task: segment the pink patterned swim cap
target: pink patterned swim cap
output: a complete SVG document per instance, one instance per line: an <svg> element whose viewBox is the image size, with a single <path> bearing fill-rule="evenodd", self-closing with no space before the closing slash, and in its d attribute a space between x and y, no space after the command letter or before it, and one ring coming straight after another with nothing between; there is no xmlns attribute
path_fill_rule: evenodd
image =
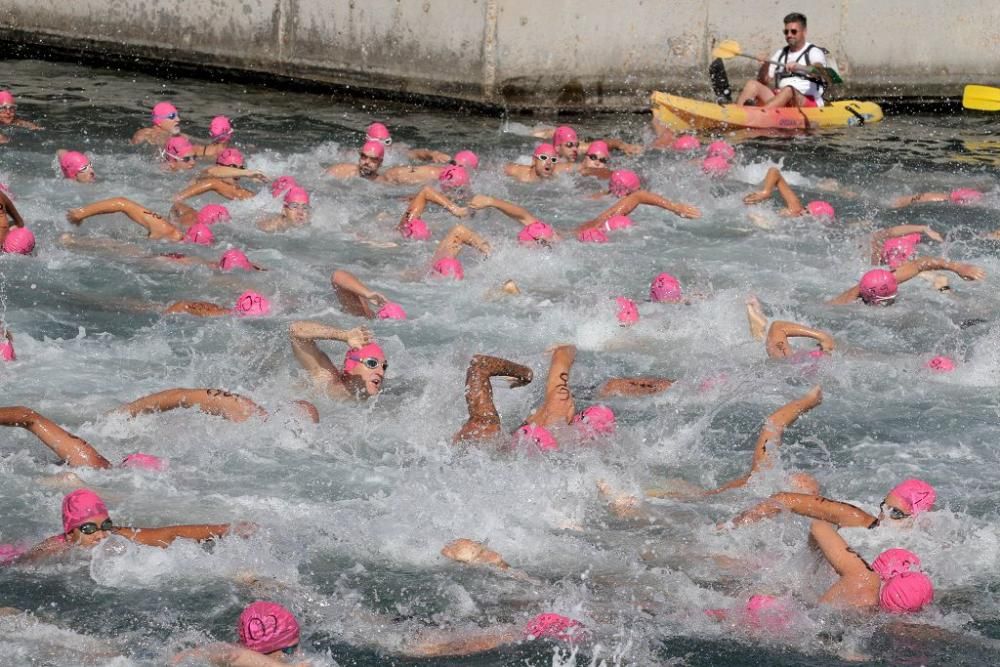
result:
<svg viewBox="0 0 1000 667"><path fill-rule="evenodd" d="M932 508L936 499L936 492L933 486L919 479L909 479L900 483L890 491L888 495L895 495L901 502L903 509L907 510L913 516Z"/></svg>
<svg viewBox="0 0 1000 667"><path fill-rule="evenodd" d="M598 404L589 406L574 416L572 422L586 433L591 434L609 435L614 433L616 421L614 412L608 407L603 405Z"/></svg>
<svg viewBox="0 0 1000 667"><path fill-rule="evenodd" d="M407 315L404 309L399 304L391 302L386 302L379 310L377 313L377 319L386 319L403 320L407 319Z"/></svg>
<svg viewBox="0 0 1000 667"><path fill-rule="evenodd" d="M92 490L85 488L80 488L66 495L63 500L62 507L63 533L67 534L89 521L91 518L108 515L107 507L101 498Z"/></svg>
<svg viewBox="0 0 1000 667"><path fill-rule="evenodd" d="M633 221L628 216L622 215L618 215L608 218L605 222L604 227L606 231L620 230L629 228L634 225Z"/></svg>
<svg viewBox="0 0 1000 667"><path fill-rule="evenodd" d="M558 450L558 444L551 432L545 427L533 424L525 424L516 430L515 436L519 439L522 438L533 441L540 451L551 451Z"/></svg>
<svg viewBox="0 0 1000 667"><path fill-rule="evenodd" d="M875 558L871 565L872 569L879 575L882 580L887 580L894 576L904 572L908 572L915 567L919 568L921 562L918 556L905 549L899 548L892 548L885 551Z"/></svg>
<svg viewBox="0 0 1000 667"><path fill-rule="evenodd" d="M599 228L591 228L582 231L577 234L577 238L580 242L587 243L608 243L608 238L605 232Z"/></svg>
<svg viewBox="0 0 1000 667"><path fill-rule="evenodd" d="M629 326L638 322L639 318L639 313L635 302L626 297L616 297L616 304L618 308L617 314L617 318L621 326Z"/></svg>
<svg viewBox="0 0 1000 667"><path fill-rule="evenodd" d="M184 236L184 242L202 245L212 245L215 241L214 235L208 225L199 222L188 228Z"/></svg>
<svg viewBox="0 0 1000 667"><path fill-rule="evenodd" d="M542 221L536 220L520 230L517 236L518 241L523 245L532 245L540 241L549 241L553 239L554 231L552 227Z"/></svg>
<svg viewBox="0 0 1000 667"><path fill-rule="evenodd" d="M918 612L925 606L933 601L934 593L933 585L929 577L923 573L910 571L900 573L884 581L879 593L879 600L882 610L892 613L911 613Z"/></svg>
<svg viewBox="0 0 1000 667"><path fill-rule="evenodd" d="M586 633L585 626L578 621L556 613L542 613L528 621L524 628L525 638L530 639L548 638L563 641L571 641L579 638Z"/></svg>
<svg viewBox="0 0 1000 667"><path fill-rule="evenodd" d="M239 296L234 307L235 314L240 317L258 317L267 315L270 311L271 307L270 301L262 295L252 290L248 290Z"/></svg>
<svg viewBox="0 0 1000 667"><path fill-rule="evenodd" d="M898 284L893 272L882 269L875 269L865 273L859 283L859 295L866 304L875 304L895 298L898 291Z"/></svg>
<svg viewBox="0 0 1000 667"><path fill-rule="evenodd" d="M247 606L241 614L238 623L238 633L241 643L247 648L258 653L267 654L296 646L300 641L300 627L293 615L280 604L262 601L257 601Z"/></svg>
<svg viewBox="0 0 1000 667"><path fill-rule="evenodd" d="M210 226L216 223L231 221L229 210L224 206L219 204L207 204L200 209L197 214L197 221L198 223Z"/></svg>
<svg viewBox="0 0 1000 667"><path fill-rule="evenodd" d="M616 170L612 174L609 180L609 190L615 196L620 197L624 197L633 192L638 191L641 187L641 181L638 175L634 171L628 170Z"/></svg>
<svg viewBox="0 0 1000 667"><path fill-rule="evenodd" d="M461 281L464 277L464 270L462 264L457 258L451 257L443 257L435 262L431 269L434 273L443 277L450 277Z"/></svg>
<svg viewBox="0 0 1000 667"><path fill-rule="evenodd" d="M425 222L419 218L413 218L405 223L401 230L402 236L415 240L428 240L430 237L430 232Z"/></svg>

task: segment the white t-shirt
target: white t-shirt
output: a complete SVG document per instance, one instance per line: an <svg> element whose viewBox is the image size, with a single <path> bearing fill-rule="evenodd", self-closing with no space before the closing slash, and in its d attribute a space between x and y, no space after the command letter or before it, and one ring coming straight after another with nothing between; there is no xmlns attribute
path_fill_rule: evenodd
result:
<svg viewBox="0 0 1000 667"><path fill-rule="evenodd" d="M822 88L814 82L798 76L782 78L781 87L790 86L804 95L813 97L816 101L818 106L823 106L822 93ZM786 62L805 66L805 59L804 54L807 49L811 49L809 56L810 65L826 65L827 61L823 50L807 42L802 49L794 52L789 52ZM772 63L768 69L768 77L773 81L775 76L776 66ZM784 49L779 49L769 59L778 63Z"/></svg>

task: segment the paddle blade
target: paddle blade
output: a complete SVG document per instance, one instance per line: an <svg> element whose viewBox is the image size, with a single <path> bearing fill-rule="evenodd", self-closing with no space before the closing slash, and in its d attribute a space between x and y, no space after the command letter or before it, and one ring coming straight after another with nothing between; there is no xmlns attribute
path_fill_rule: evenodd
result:
<svg viewBox="0 0 1000 667"><path fill-rule="evenodd" d="M712 58L726 59L741 55L741 48L738 42L734 40L724 40L715 46L710 54Z"/></svg>
<svg viewBox="0 0 1000 667"><path fill-rule="evenodd" d="M714 59L710 64L709 73L713 91L719 104L732 103L731 89L724 63L721 59Z"/></svg>
<svg viewBox="0 0 1000 667"><path fill-rule="evenodd" d="M967 109L989 111L1000 111L1000 88L978 85L968 85L964 87L963 102L963 107Z"/></svg>

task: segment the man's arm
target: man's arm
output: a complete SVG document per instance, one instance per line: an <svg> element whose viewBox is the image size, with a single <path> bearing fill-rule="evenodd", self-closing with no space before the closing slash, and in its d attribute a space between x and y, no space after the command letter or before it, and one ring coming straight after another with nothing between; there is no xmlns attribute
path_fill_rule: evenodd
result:
<svg viewBox="0 0 1000 667"><path fill-rule="evenodd" d="M771 166L768 171L761 189L744 197L744 203L749 205L764 201L770 198L776 187L786 206L783 214L790 216L800 216L804 211L801 201L785 180L779 169Z"/></svg>
<svg viewBox="0 0 1000 667"><path fill-rule="evenodd" d="M494 208L512 219L516 220L523 226L529 225L538 219L525 209L508 201L488 196L480 195L475 195L469 203L469 209L475 209Z"/></svg>
<svg viewBox="0 0 1000 667"><path fill-rule="evenodd" d="M545 397L542 406L525 419L525 423L548 427L554 425L564 425L569 424L575 412L574 398L569 387L569 375L575 359L576 349L574 345L560 345L553 350L546 383Z"/></svg>
<svg viewBox="0 0 1000 667"><path fill-rule="evenodd" d="M811 523L810 535L833 569L842 577L870 573L870 569L863 559L852 549L837 531L836 527L824 521L815 520Z"/></svg>
<svg viewBox="0 0 1000 667"><path fill-rule="evenodd" d="M605 142L611 150L617 150L627 155L636 156L643 154L643 148L642 144L630 144L619 139L613 138L609 138L604 140ZM581 151L585 150L581 145ZM589 148L589 143L585 146Z"/></svg>
<svg viewBox="0 0 1000 667"><path fill-rule="evenodd" d="M389 183L401 185L415 185L436 182L442 167L430 165L424 165L422 166L401 166L393 167L382 172L380 174L385 181Z"/></svg>
<svg viewBox="0 0 1000 667"><path fill-rule="evenodd" d="M252 533L255 527L251 524L193 524L189 525L179 525L149 528L115 527L112 532L138 544L159 547L167 547L178 539L186 539L201 542L213 540L231 534L235 534L245 537Z"/></svg>
<svg viewBox="0 0 1000 667"><path fill-rule="evenodd" d="M291 663L279 658L272 658L264 654L236 645L220 643L186 650L174 656L170 664L184 663L184 661L198 659L200 663L207 662L218 667L290 667ZM293 667L298 667L309 663L297 663Z"/></svg>
<svg viewBox="0 0 1000 667"><path fill-rule="evenodd" d="M296 358L317 384L343 386L338 370L326 354L318 348L316 341L323 340L335 340L344 342L353 349L362 347L374 339L369 330L362 328L343 330L317 322L301 320L292 323L288 331L293 352Z"/></svg>
<svg viewBox="0 0 1000 667"><path fill-rule="evenodd" d="M950 261L943 258L926 257L913 260L904 263L892 272L900 285L924 271L943 270L951 271L967 281L980 280L984 278L986 274L983 269L974 265Z"/></svg>
<svg viewBox="0 0 1000 667"><path fill-rule="evenodd" d="M796 323L787 321L773 321L769 327L766 342L766 350L769 358L785 358L794 352L788 344L788 338L797 337L804 337L816 340L823 351L828 353L833 351L835 347L834 339L828 333Z"/></svg>
<svg viewBox="0 0 1000 667"><path fill-rule="evenodd" d="M933 240L939 242L943 242L943 237L932 229L927 225L916 225L909 224L894 226L890 228L876 231L872 234L870 246L872 264L877 264L881 262L883 257L883 249L885 241L891 238L896 238L912 234L924 234Z"/></svg>
<svg viewBox="0 0 1000 667"><path fill-rule="evenodd" d="M614 396L627 397L646 396L661 393L671 387L674 381L664 378L634 377L624 378L611 378L601 385L597 394L599 398L616 397Z"/></svg>
<svg viewBox="0 0 1000 667"><path fill-rule="evenodd" d="M167 238L173 240L180 240L184 234L161 216L147 209L138 203L123 197L116 197L91 203L82 207L67 210L67 219L71 224L80 225L85 220L96 215L123 213L135 223L146 229L152 239Z"/></svg>
<svg viewBox="0 0 1000 667"><path fill-rule="evenodd" d="M841 527L859 527L870 528L876 522L877 518L853 505L816 495L788 492L781 492L773 495L767 500L745 511L733 519L733 525L738 526L743 525L774 516L782 511L791 511L798 515L828 522Z"/></svg>
<svg viewBox="0 0 1000 667"><path fill-rule="evenodd" d="M465 208L459 207L446 197L429 186L425 186L412 198L398 226L400 230L411 220L420 216L424 211L428 202L434 203L450 212L457 217L465 217L467 211Z"/></svg>
<svg viewBox="0 0 1000 667"><path fill-rule="evenodd" d="M408 159L416 161L433 162L441 164L446 164L452 159L450 155L442 152L429 149L410 149L408 152Z"/></svg>
<svg viewBox="0 0 1000 667"><path fill-rule="evenodd" d="M378 292L374 292L349 271L337 269L331 276L331 283L340 304L346 313L353 315L373 319L375 315L368 302L373 302L379 305L386 303L386 298Z"/></svg>
<svg viewBox="0 0 1000 667"><path fill-rule="evenodd" d="M186 314L198 317L222 317L232 314L232 309L221 306L210 302L181 300L171 304L162 312L165 314Z"/></svg>
<svg viewBox="0 0 1000 667"><path fill-rule="evenodd" d="M471 361L466 375L465 394L469 418L453 438L453 442L491 437L500 433L500 416L494 404L491 378L497 376L511 377L510 385L512 389L531 383L533 375L530 368L502 358L484 355L475 355Z"/></svg>
<svg viewBox="0 0 1000 667"><path fill-rule="evenodd" d="M203 388L177 388L162 391L139 398L118 408L118 412L125 412L134 417L140 414L169 411L174 409L195 407L205 413L223 417L234 422L243 422L254 416L267 417L267 411L248 398L219 389Z"/></svg>
<svg viewBox="0 0 1000 667"><path fill-rule="evenodd" d="M490 244L470 229L459 223L453 227L438 245L432 259L433 263L444 257L456 257L464 246L472 247L484 255L488 256L491 250Z"/></svg>
<svg viewBox="0 0 1000 667"><path fill-rule="evenodd" d="M219 178L200 178L176 195L174 201L181 201L211 191L231 200L240 199L247 199L253 197L254 193L239 186L228 182Z"/></svg>
<svg viewBox="0 0 1000 667"><path fill-rule="evenodd" d="M940 192L926 192L908 196L900 197L893 201L891 207L895 209L903 208L916 203L946 202L950 201L950 193Z"/></svg>
<svg viewBox="0 0 1000 667"><path fill-rule="evenodd" d="M246 178L260 182L266 182L269 180L265 174L258 170L253 170L237 167L218 165L212 165L202 170L198 178L232 178L237 179L242 178Z"/></svg>
<svg viewBox="0 0 1000 667"><path fill-rule="evenodd" d="M62 460L71 467L89 467L107 469L112 467L111 463L98 453L96 449L84 440L66 431L47 418L28 408L22 406L0 407L0 425L7 426L22 427L34 434Z"/></svg>
<svg viewBox="0 0 1000 667"><path fill-rule="evenodd" d="M24 227L24 222L22 217L19 213L14 203L4 192L0 191L0 207L10 218L15 227Z"/></svg>
<svg viewBox="0 0 1000 667"><path fill-rule="evenodd" d="M644 190L640 190L621 199L594 219L578 227L576 233L603 226L606 221L612 217L620 215L628 215L640 205L651 205L667 210L681 217L693 219L701 216L700 210L696 207L690 205L674 202Z"/></svg>

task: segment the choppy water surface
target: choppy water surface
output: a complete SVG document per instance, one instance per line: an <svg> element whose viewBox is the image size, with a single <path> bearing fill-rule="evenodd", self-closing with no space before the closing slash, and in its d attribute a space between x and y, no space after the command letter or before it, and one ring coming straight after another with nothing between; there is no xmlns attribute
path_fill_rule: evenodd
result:
<svg viewBox="0 0 1000 667"><path fill-rule="evenodd" d="M1000 355L997 246L978 237L1000 226L995 119L984 116L890 118L876 126L797 137L747 139L739 148L739 167L726 183L708 183L686 157L661 152L616 161L643 174L650 190L702 207L704 218L688 222L651 209L633 215L638 226L601 247L564 242L548 253L517 247L514 224L497 214L478 214L470 223L493 243L496 253L486 262L467 261L465 282L445 285L421 277L433 247L415 242L382 249L363 242L400 241L392 230L413 188L334 183L321 176L321 165L350 158L370 119L389 123L398 144L479 151L484 163L474 178L476 190L520 203L559 229L575 226L607 205L588 198L597 183L565 178L539 187L512 184L500 174L504 162L531 154L533 118L502 119L381 104L367 108L325 96L123 74L20 61L5 70L25 115L48 128L34 135L18 130L0 152L0 175L39 238L37 257L0 257L5 319L15 333L19 359L0 372L4 403L29 405L90 441L112 461L139 450L170 458L168 473L79 471L86 483L104 495L117 522L136 525L251 520L262 528L251 540L226 539L208 548L182 543L165 550L110 544L67 564L0 569L0 604L34 611L36 619L0 618L0 663L156 665L193 643L231 639L241 606L259 596L280 600L299 614L307 655L319 665L416 664L395 652L424 627L462 629L523 620L544 609L569 614L593 627L597 643L570 658L539 642L436 664L850 664L992 663L1000 635L998 427ZM67 207L122 194L164 213L188 176L162 174L150 152L127 144L159 99L174 100L191 135L206 136L210 116L228 113L251 166L273 176L291 172L314 193L312 226L275 236L257 232L254 221L277 208L269 194L229 205L235 224L215 228L221 245L192 251L213 259L227 243L243 248L269 272L237 276L60 246L61 233L116 238L158 254L175 248L146 240L124 217L100 217L73 231L63 218ZM812 472L829 495L874 510L891 485L920 475L938 487L938 505L914 530L842 531L863 557L899 545L917 551L937 588L936 602L915 620L939 628L934 633L893 630L882 617L861 624L813 605L833 576L806 548L807 520L789 517L732 532L714 526L779 488L791 469ZM561 341L580 348L571 381L580 407L592 402L593 388L611 375L652 374L677 378L679 384L654 399L610 401L621 424L612 440L544 457L500 454L488 447L455 449L449 439L465 418L464 368L476 352L506 356L545 374L548 347ZM346 267L407 308L409 321L371 324L391 361L384 394L364 405L336 404L310 393L287 344L287 324L298 317L359 326L336 308L328 278L335 267ZM909 222L931 225L947 237L939 254L984 266L990 277L977 285L954 278L950 295L914 279L891 310L823 305L867 270L863 247L871 222L880 227ZM594 491L599 478L630 492L675 479L712 486L744 472L763 418L814 383L823 384L826 401L788 430L779 469L738 492L696 501L653 500L654 524L612 519ZM0 435L0 542L33 542L58 532L61 489L46 482L60 469L29 433L7 428ZM276 413L272 420L234 424L189 410L125 420L105 411L147 393L175 386L223 387L249 396ZM747 331L742 300L757 293L772 317L802 321L832 332L841 348L812 369L770 361ZM805 199L827 198L837 207L840 224L779 220L772 202L773 230L752 226L739 199L774 164L781 163ZM792 595L802 606L801 618L783 635L762 637L709 620L704 608L736 607L755 591ZM271 296L278 314L260 322L161 316L140 306L187 298L229 303L247 286ZM537 581L528 583L456 565L438 555L443 543L460 536L484 540ZM895 195L963 186L986 189L983 206L886 210ZM586 134L649 139L645 116L570 118ZM92 157L101 182L88 187L57 178L56 149L83 149ZM649 280L664 269L680 277L694 305L672 308L644 302ZM512 430L542 397L542 381L520 390L495 389L506 427ZM625 294L640 301L641 322L628 331L615 326L611 297ZM301 424L285 406L294 398L312 398L323 415L318 426ZM960 368L950 375L930 375L921 365L937 353L956 357ZM517 279L525 294L509 299L489 296L507 278ZM278 582L262 593L239 582L247 571ZM453 220L436 210L425 216L438 239ZM818 190L822 178L837 178L841 194Z"/></svg>

